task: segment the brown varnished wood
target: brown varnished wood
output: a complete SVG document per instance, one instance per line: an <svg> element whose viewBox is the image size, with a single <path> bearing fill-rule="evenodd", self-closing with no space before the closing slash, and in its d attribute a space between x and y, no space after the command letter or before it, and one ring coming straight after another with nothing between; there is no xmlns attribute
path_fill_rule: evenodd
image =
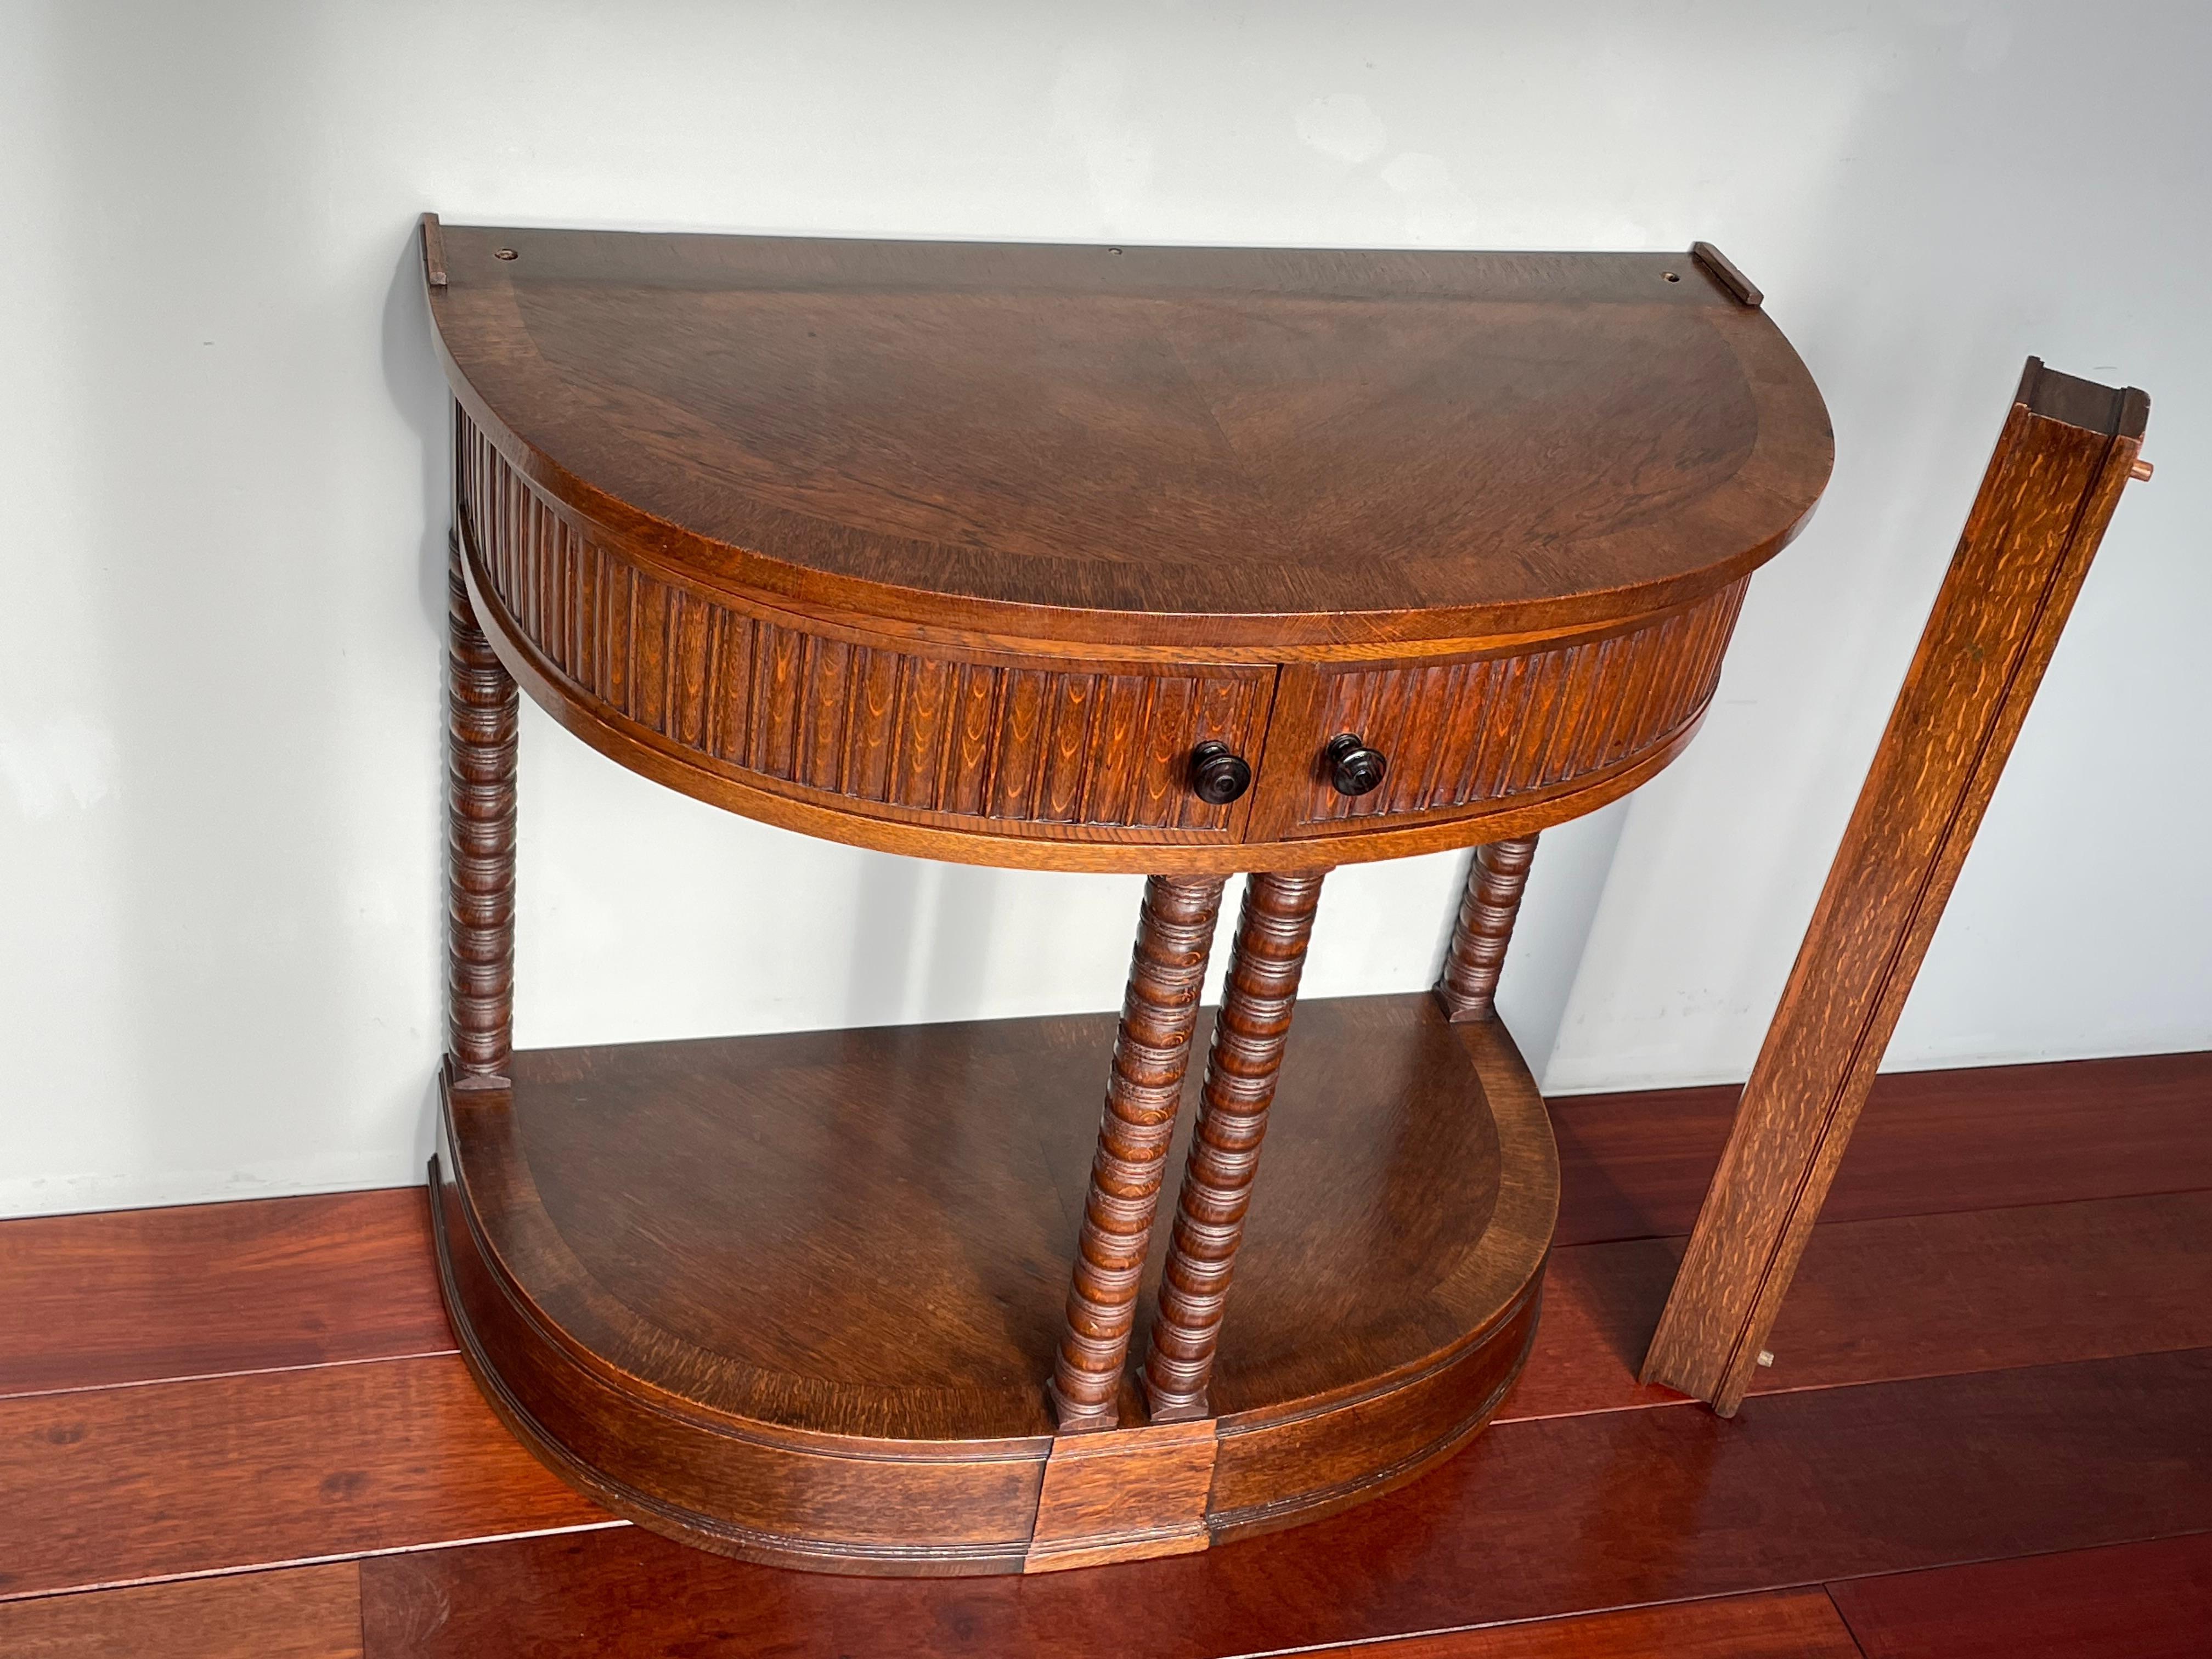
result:
<svg viewBox="0 0 2212 1659"><path fill-rule="evenodd" d="M1753 1071L1643 1374L1708 1401L1725 1416L1741 1398L1945 904L2140 447L2148 399L2053 373L2031 359Z"/></svg>
<svg viewBox="0 0 2212 1659"><path fill-rule="evenodd" d="M1821 1583L1825 1580L2185 1534L2201 1528L2212 1474L2202 1407L2212 1358L2201 1351L1791 1394L1753 1401L1739 1425L1688 1405L1495 1425L1462 1455L1387 1498L1306 1528L1189 1555L1025 1579L853 1583L720 1560L632 1531L509 1542L364 1562L365 1628L369 1655L490 1656L547 1646L631 1653L711 1652L705 1633L729 1629L728 1651L880 1659L1042 1652L1073 1659L1141 1653L1152 1659L1209 1659ZM387 1642L386 1609L404 1624L407 1647Z"/></svg>
<svg viewBox="0 0 2212 1659"><path fill-rule="evenodd" d="M1154 1217L1180 1105L1223 887L1220 879L1154 877L1146 888L1079 1241L1066 1316L1050 1386L1059 1433L1115 1427L1139 1285L1150 1249Z"/></svg>
<svg viewBox="0 0 2212 1659"><path fill-rule="evenodd" d="M1468 639L1662 611L1734 580L1788 539L1826 482L1832 444L1818 393L1778 330L1713 283L1682 280L1685 256L1067 246L636 234L442 227L448 285L430 294L441 352L471 418L549 499L674 574L773 605L1036 640L1331 647L1352 640Z"/></svg>
<svg viewBox="0 0 2212 1659"><path fill-rule="evenodd" d="M2009 1659L2031 1653L2039 1659L2198 1659L2212 1644L2212 1530L2189 1536L1850 1580L1832 1585L1829 1590L1867 1659Z"/></svg>
<svg viewBox="0 0 2212 1659"><path fill-rule="evenodd" d="M457 1087L471 1088L503 1083L512 1047L517 805L518 690L477 623L455 545L449 574L447 693L448 1053Z"/></svg>
<svg viewBox="0 0 2212 1659"><path fill-rule="evenodd" d="M1711 1599L1403 1638L1380 1644L1364 1644L1312 1650L1315 1659L1865 1659L1827 1595L1819 1589Z"/></svg>
<svg viewBox="0 0 2212 1659"><path fill-rule="evenodd" d="M1236 842L1224 833L975 818L828 798L705 761L701 755L594 700L576 696L514 626L473 559L464 557L473 604L507 671L555 720L602 753L641 775L718 806L794 831L902 855L1008 867L1198 875L1310 867L1321 850L1310 838ZM1425 814L1368 830L1364 820L1331 830L1325 851L1332 865L1409 856L1536 832L1616 800L1662 770L1692 739L1703 711L1659 745L1594 775L1468 806L1445 817ZM1265 773L1247 799L1254 813L1269 809Z"/></svg>
<svg viewBox="0 0 2212 1659"><path fill-rule="evenodd" d="M1271 765L1249 838L1339 836L1382 825L1463 819L1501 800L1544 793L1571 798L1580 786L1664 750L1701 717L1712 696L1748 578L1638 624L1571 644L1391 665L1291 665L1285 667L1267 738ZM1354 797L1338 793L1318 759L1328 738L1352 732L1386 756L1389 769L1381 787Z"/></svg>
<svg viewBox="0 0 2212 1659"><path fill-rule="evenodd" d="M1111 1436L1083 1437L1055 1445L1045 1469L1036 1522L1023 1567L1028 1571L1052 1571L1200 1551L1209 1546L1208 1497L1213 1485L1218 1445L1216 1424L1206 1419L1127 1428Z"/></svg>
<svg viewBox="0 0 2212 1659"><path fill-rule="evenodd" d="M1815 1228L1770 1342L1775 1363L1757 1370L1747 1396L2212 1346L2212 1193L2202 1191L1821 1224ZM1665 1237L1555 1248L1547 1271L1544 1321L1525 1370L1498 1415L1501 1420L1669 1403L1681 1397L1668 1389L1638 1384L1635 1371L1665 1300L1686 1240Z"/></svg>
<svg viewBox="0 0 2212 1659"><path fill-rule="evenodd" d="M612 1518L546 1471L501 1428L457 1358L446 1354L0 1400L0 1600L210 1572L302 1563L383 1549L412 1548L501 1534L610 1524Z"/></svg>
<svg viewBox="0 0 2212 1659"><path fill-rule="evenodd" d="M453 1351L453 1340L436 1290L426 1209L419 1188L398 1189L0 1221L0 1395L46 1392Z"/></svg>
<svg viewBox="0 0 2212 1659"><path fill-rule="evenodd" d="M0 1604L0 1650L14 1659L360 1659L362 1653L358 1566L349 1562Z"/></svg>
<svg viewBox="0 0 2212 1659"><path fill-rule="evenodd" d="M2182 1054L1879 1075L1821 1214L1826 1222L2212 1188L2212 1053ZM1562 1164L1559 1244L1688 1234L1727 1139L1740 1089L1710 1087L1554 1098L1549 1103Z"/></svg>
<svg viewBox="0 0 2212 1659"><path fill-rule="evenodd" d="M440 1249L466 1355L506 1419L567 1476L629 1516L728 1553L846 1571L1020 1571L1029 1560L1051 1458L1115 1441L1139 1475L1152 1449L1144 1436L1055 1436L1046 1390L1062 1334L1068 1255L1084 1217L1085 1156L1097 1140L1096 1062L1112 1040L1109 1018L1082 1017L518 1054L514 1091L450 1094L439 1186ZM1556 1170L1540 1101L1502 1029L1452 1029L1425 995L1316 1003L1291 1034L1281 1092L1289 1119L1256 1189L1238 1269L1239 1302L1214 1362L1211 1401L1224 1439L1204 1519L1208 1535L1355 1502L1444 1455L1480 1425L1520 1364L1554 1206ZM1064 1534L1049 1541L1069 1557L1129 1540L1182 1545L1172 1527L1115 1523L1103 1540ZM1158 1283L1169 1243L1158 1237L1146 1279Z"/></svg>
<svg viewBox="0 0 2212 1659"><path fill-rule="evenodd" d="M1511 844L1631 789L1679 754L1704 715L1750 574L1806 521L1832 459L1826 413L1802 363L1741 292L1662 257L1060 247L454 229L423 220L425 285L456 404L451 1035L433 1226L464 1357L506 1420L572 1481L623 1513L720 1550L850 1571L1002 1571L1194 1547L1368 1499L1457 1447L1487 1421L1528 1352L1557 1170L1526 1066L1502 1030L1455 1038L1427 1002L1366 1015L1371 1040L1334 1064L1419 1076L1429 1164L1307 1195L1309 1281L1238 1315L1244 1358L1222 1358L1224 1310L1323 866L1482 842ZM1071 1095L979 1109L975 1067L1006 1060L1000 1039L928 1040L921 1070L880 1037L809 1075L757 1042L726 1054L642 1047L619 1056L513 1058L514 706L518 685L603 752L657 781L775 823L890 852L1040 867L1140 870L1153 878L1092 1183L1073 1206L1057 1158ZM1084 1441L1135 1417L1124 1370L1219 878L1253 872L1138 1385L1145 1428ZM1455 1240L1345 1296L1341 1265L1376 1226L1414 1237L1424 1204ZM1035 1297L1073 1208L1084 1216L1061 1322ZM1358 1086L1356 1121L1323 1113L1336 1168L1391 1119ZM708 1191L699 1178L748 1135L752 1159ZM1300 1351L1328 1305L1335 1348L1320 1362ZM1162 1431L1218 1417L1212 1437Z"/></svg>
<svg viewBox="0 0 2212 1659"><path fill-rule="evenodd" d="M2194 1288L2211 1228L2191 1208L2203 1194L2147 1195L2138 1203L2066 1202L2153 1177L2163 1164L2185 1183L2205 1150L2207 1055L2175 1055L1887 1077L1863 1127L1851 1165L1860 1192L1840 1182L1778 1327L1779 1370L1809 1387L2148 1350L2185 1338L2209 1298ZM186 1406L156 1413L175 1427L151 1461L119 1462L78 1476L85 1440L48 1431L95 1425L83 1415L12 1424L5 1489L31 1494L57 1477L72 1480L72 1504L93 1505L94 1524L128 1545L144 1539L173 1492L192 1491L206 1441L252 1448L261 1468L307 1461L307 1477L227 1486L251 1524L240 1526L221 1499L195 1506L191 1521L214 1544L198 1571L223 1571L264 1563L271 1534L310 1540L344 1532L359 1547L401 1549L421 1540L419 1498L389 1504L390 1535L353 1532L353 1516L323 1490L326 1476L374 1492L416 1491L441 1449L459 1461L445 1471L459 1488L479 1491L478 1459L514 1457L514 1449L496 1434L445 1440L400 1430L424 1414L407 1403L380 1404L378 1379L412 1388L407 1374L385 1366L338 1364L332 1370L372 1385L334 1401L324 1389L328 1372L296 1370L235 1391L192 1389ZM833 1610L864 1607L901 1620L919 1652L932 1640L983 1642L982 1632L1003 1632L987 1599L920 1608L896 1599L915 1587L764 1571L742 1583L632 1577L587 1563L526 1593L544 1603L517 1608L501 1560L522 1545L461 1552L444 1591L419 1579L418 1616L441 1607L457 1628L426 1638L426 1652L467 1636L480 1659L528 1650L541 1617L572 1646L620 1616L636 1646L606 1638L601 1650L778 1652L834 1643ZM14 1255L3 1284L10 1297L69 1293L77 1324L94 1334L124 1322L140 1283L173 1285L179 1320L212 1316L211 1303L194 1315L193 1281L204 1277L240 1299L283 1296L295 1270L328 1255L328 1307L343 1308L342 1261L366 1222L356 1194L0 1224L0 1242L62 1224L72 1230L70 1249ZM1519 1415L1606 1413L1627 1401L1640 1337L1619 1335L1620 1313L1649 1322L1663 1297L1671 1257L1652 1272L1607 1249L1557 1251L1547 1277L1543 1337L1491 1435L1516 1433ZM1316 1639L1297 1629L1303 1610L1250 1599L1229 1583L1217 1625L1200 1611L1198 1631L1219 1630L1218 1653L1251 1652L1272 1630L1278 1647ZM1418 1573L1401 1618L1378 1595L1364 1631L1375 1638L1469 1623L1480 1615L1438 1608ZM2034 1211L1917 1214L1902 1231L1838 1225L1832 1218L1845 1198L1866 1210L1917 1210L1932 1200L2015 1207L2026 1193ZM2080 1500L2072 1481L2027 1477L1990 1513L2042 1525L2045 1504L2071 1511ZM1079 1640L1076 1630L1122 1629L1083 1625L1046 1583L1030 1646ZM0 1520L0 1568L21 1559L52 1511L38 1505ZM495 1534L524 1520L495 1505L453 1516L450 1539ZM1627 1163L1586 1166L1590 1179L1631 1176L1640 1143L1612 1133L1586 1147L1615 1149ZM1946 1099L1955 1101L1936 1139L1899 1140L1885 1151L1884 1113L1901 1129L1942 1115ZM217 1372L249 1369L254 1351L251 1334L233 1330L234 1357L210 1348L202 1362ZM1607 1103L1662 1123L1680 1112L1678 1098L1650 1097ZM1298 1175L1279 1127L1261 1184ZM1113 1600L1127 1601L1123 1569L1058 1580L1066 1589L1103 1577ZM1647 1525L1675 1532L1684 1513L1656 1505L1637 1510ZM2185 1472L2185 1462L2143 1476L2142 1492L2154 1498ZM1794 1504L1775 1523L1810 1547L1804 1508ZM268 1216L285 1213L281 1251L264 1248ZM356 1417L384 1427L361 1437L331 1431ZM269 1385L299 1393L297 1407L270 1409ZM1917 1514L1905 1521L1864 1517L1876 1531L1919 1528ZM754 1572L668 1546L668 1554L715 1568ZM1620 1392L1559 1393L1575 1376ZM165 1346L160 1307L146 1305L153 1346ZM2006 1445L1979 1442L1998 1468L2014 1468ZM1772 1401L1754 1397L1746 1410L1759 1433ZM2025 1530L1996 1549L2049 1547ZM1334 1570L1358 1591L1364 1571L1347 1560ZM1987 1425L1971 1415L1957 1420L1957 1431L1979 1436ZM366 1285L379 1285L386 1267L362 1261ZM1619 1510L1622 1490L1609 1485L1603 1507ZM1828 1572L1812 1547L1807 1578ZM50 1404L99 1402L99 1389ZM1560 1339L1571 1337L1584 1358L1562 1353ZM1223 1564L1240 1559L1242 1547L1214 1553ZM141 1231L159 1220L163 1228L149 1246ZM2071 1436L2079 1425L2059 1419L2054 1432ZM268 1443L290 1437L293 1449L279 1454ZM1554 1501L1578 1502L1567 1482ZM149 1247L161 1259L130 1265ZM1702 1533L1678 1540L1694 1553ZM610 1546L629 1532L594 1535ZM1419 1486L1384 1506L1417 1497ZM242 1219L217 1226L224 1211ZM406 1194L360 1195L390 1201Z"/></svg>
<svg viewBox="0 0 2212 1659"><path fill-rule="evenodd" d="M1672 761L1702 720L1741 596L1741 583L1595 642L1355 672L1205 659L1066 659L983 647L904 646L876 631L732 606L645 573L571 532L477 441L464 413L465 454L491 457L465 474L460 537L473 604L505 665L557 720L622 763L712 803L788 827L887 850L981 862L1072 868L1231 871L1312 862L1304 838L1327 836L1333 861L1397 856L1575 817L1623 793ZM1350 800L1322 776L1321 754L1346 714L1339 684L1382 688L1379 736L1401 759L1383 790ZM1233 804L1209 805L1189 787L1192 751L1216 741L1261 768L1252 791Z"/></svg>
<svg viewBox="0 0 2212 1659"><path fill-rule="evenodd" d="M1140 1382L1152 1421L1179 1421L1209 1416L1208 1388L1231 1276L1296 1006L1297 988L1326 872L1258 873L1248 880L1221 1006L1214 1027L1196 1123L1178 1194L1177 1209Z"/></svg>
<svg viewBox="0 0 2212 1659"><path fill-rule="evenodd" d="M1454 1023L1494 1018L1494 997L1536 845L1535 836L1479 846L1471 863L1436 996Z"/></svg>
<svg viewBox="0 0 2212 1659"><path fill-rule="evenodd" d="M1327 836L1334 864L1504 838L1601 805L1671 760L1705 708L1749 572L1796 533L1826 482L1832 448L1818 393L1765 316L1649 255L1496 255L1023 246L442 229L427 219L423 252L448 277L427 288L459 409L457 512L477 612L510 672L559 718L623 763L734 811L886 850L985 862L1218 874L1313 864L1285 842ZM1395 757L1382 790L1347 798L1320 775L1316 757L1348 721ZM1191 751L1221 741L1258 770L1248 797L1210 805L1188 787Z"/></svg>

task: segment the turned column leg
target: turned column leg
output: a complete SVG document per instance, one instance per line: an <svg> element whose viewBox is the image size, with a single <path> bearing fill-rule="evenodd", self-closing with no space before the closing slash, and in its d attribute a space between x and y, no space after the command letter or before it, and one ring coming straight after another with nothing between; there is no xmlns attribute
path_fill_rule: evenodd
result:
<svg viewBox="0 0 2212 1659"><path fill-rule="evenodd" d="M448 859L448 1055L453 1086L464 1089L507 1086L512 1046L518 712L518 689L493 652L474 616L456 551L449 573L447 809Z"/></svg>
<svg viewBox="0 0 2212 1659"><path fill-rule="evenodd" d="M1177 1115L1224 882L1221 878L1154 878L1147 882L1059 1352L1049 1389L1061 1433L1114 1428L1119 1420L1116 1402L1168 1151Z"/></svg>
<svg viewBox="0 0 2212 1659"><path fill-rule="evenodd" d="M1481 1021L1494 1018L1494 996L1538 838L1531 836L1478 847L1471 868L1442 975L1434 991L1453 1024Z"/></svg>
<svg viewBox="0 0 2212 1659"><path fill-rule="evenodd" d="M1228 981L1207 1063L1198 1122L1188 1158L1158 1306L1141 1379L1152 1421L1178 1421L1208 1416L1208 1390L1225 1298L1292 1015L1300 975L1325 872L1252 875L1249 879Z"/></svg>

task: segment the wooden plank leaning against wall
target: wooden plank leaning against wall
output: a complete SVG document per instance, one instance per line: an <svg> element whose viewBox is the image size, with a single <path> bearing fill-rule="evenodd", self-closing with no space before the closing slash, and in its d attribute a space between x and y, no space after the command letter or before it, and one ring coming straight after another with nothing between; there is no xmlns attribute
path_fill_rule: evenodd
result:
<svg viewBox="0 0 2212 1659"><path fill-rule="evenodd" d="M2139 454L2149 399L2051 371L2031 358L1739 1108L1733 1130L1643 1368L1642 1377L1706 1399L1722 1416L1732 1415L1744 1395L1918 969L2124 484L2151 475Z"/></svg>

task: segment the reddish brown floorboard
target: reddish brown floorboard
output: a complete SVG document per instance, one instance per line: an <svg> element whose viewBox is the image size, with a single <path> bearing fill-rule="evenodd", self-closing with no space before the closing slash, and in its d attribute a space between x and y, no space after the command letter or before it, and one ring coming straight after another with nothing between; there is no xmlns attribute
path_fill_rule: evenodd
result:
<svg viewBox="0 0 2212 1659"><path fill-rule="evenodd" d="M1759 1371L1753 1393L1833 1386L2212 1346L2212 1191L2190 1193L1832 1224L1817 1227L1773 1334L1775 1365ZM1583 1245L1555 1250L1547 1275L1545 1308L1534 1353L1498 1420L1666 1403L1682 1396L1636 1382L1633 1374L1656 1324L1685 1242L1679 1238Z"/></svg>
<svg viewBox="0 0 2212 1659"><path fill-rule="evenodd" d="M1832 1222L2212 1188L2212 1053L2194 1053L1881 1076L1821 1215ZM1551 1103L1561 1158L1562 1206L1557 1242L1562 1244L1688 1234L1724 1144L1740 1088L1727 1086L1563 1098Z"/></svg>
<svg viewBox="0 0 2212 1659"><path fill-rule="evenodd" d="M423 1193L415 1188L0 1222L0 1395L450 1351L454 1345L438 1297Z"/></svg>
<svg viewBox="0 0 2212 1659"><path fill-rule="evenodd" d="M456 1357L435 1356L0 1401L0 1598L325 1558L546 1528L605 1524L605 1515L540 1466L497 1422Z"/></svg>
<svg viewBox="0 0 2212 1659"><path fill-rule="evenodd" d="M645 1654L784 1653L856 1659L996 1653L1195 1659L1820 1583L1825 1579L2175 1534L2202 1526L2212 1502L2212 1352L2190 1352L1760 1397L1732 1422L1690 1404L1500 1425L1431 1474L1384 1499L1316 1524L1191 1556L1020 1580L837 1581L723 1561L631 1529L377 1559L363 1564L364 1633L369 1656L525 1654L559 1636L583 1650Z"/></svg>
<svg viewBox="0 0 2212 1659"><path fill-rule="evenodd" d="M362 1653L357 1565L349 1562L272 1572L200 1579L105 1592L0 1603L0 1652L14 1659L118 1659L121 1656L168 1659L358 1659Z"/></svg>
<svg viewBox="0 0 2212 1659"><path fill-rule="evenodd" d="M1816 1589L1716 1599L1318 1650L1314 1659L1862 1659L1861 1653L1826 1595Z"/></svg>
<svg viewBox="0 0 2212 1659"><path fill-rule="evenodd" d="M1213 1655L1658 1601L1663 1607L1437 1638L1471 1654L1596 1651L1640 1620L1732 1617L1711 1596L2187 1530L2212 1523L2203 1430L2176 1414L2176 1390L2206 1398L2205 1355L2158 1352L2211 1346L2212 1155L2212 1055L2185 1055L1885 1079L1832 1205L1778 1328L1769 1395L1731 1427L1670 1400L1632 1381L1680 1241L1634 1236L1686 1228L1723 1137L1729 1090L1559 1102L1569 1237L1621 1237L1556 1253L1539 1352L1485 1443L1370 1511L1198 1558L1038 1580L927 1586L774 1572L696 1554L629 1529L527 1540L364 1563L380 1651L442 1606L425 1652L518 1653L624 1620L643 1652L1085 1652L1084 1629L1134 1629L1138 1650ZM79 1389L0 1401L0 1597L423 1546L601 1522L504 1436L453 1358L386 1358L450 1349L416 1193L408 1190L0 1223L0 1394ZM319 1568L9 1604L0 1652L30 1651L28 1630L131 1652L147 1620L216 1632L234 1606L246 1650L276 1652L249 1622ZM1844 1586L1868 1607L1963 1568ZM2168 1558L2106 1549L2103 1594ZM96 1644L107 1607L125 1635Z"/></svg>
<svg viewBox="0 0 2212 1659"><path fill-rule="evenodd" d="M2212 1533L2190 1537L1853 1581L1831 1586L1832 1596L1869 1659L2201 1659L2212 1650Z"/></svg>

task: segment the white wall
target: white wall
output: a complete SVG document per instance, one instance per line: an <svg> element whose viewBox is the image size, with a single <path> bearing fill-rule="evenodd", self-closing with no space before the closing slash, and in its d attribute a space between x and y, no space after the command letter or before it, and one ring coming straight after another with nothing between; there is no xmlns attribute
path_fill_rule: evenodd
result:
<svg viewBox="0 0 2212 1659"><path fill-rule="evenodd" d="M1670 249L1710 236L1752 274L1827 393L1839 442L1833 488L1812 531L1756 580L1713 716L1692 754L1627 807L1558 835L1540 854L1507 1003L1558 1090L1740 1079L1746 1072L2024 356L2151 391L2158 481L2124 502L1912 1000L1893 1066L2212 1046L2212 860L2206 860L2212 415L2205 9L2194 4L1393 3L1285 5L855 3L7 3L0 14L0 1213L412 1181L422 1167L438 1028L441 406L408 239L422 207L451 221L1042 239ZM520 1036L528 1044L1112 1006L1127 957L1136 883L902 864L743 823L624 775L532 714L526 721ZM1331 884L1308 982L1320 994L1419 987L1431 974L1462 860L1346 871Z"/></svg>

